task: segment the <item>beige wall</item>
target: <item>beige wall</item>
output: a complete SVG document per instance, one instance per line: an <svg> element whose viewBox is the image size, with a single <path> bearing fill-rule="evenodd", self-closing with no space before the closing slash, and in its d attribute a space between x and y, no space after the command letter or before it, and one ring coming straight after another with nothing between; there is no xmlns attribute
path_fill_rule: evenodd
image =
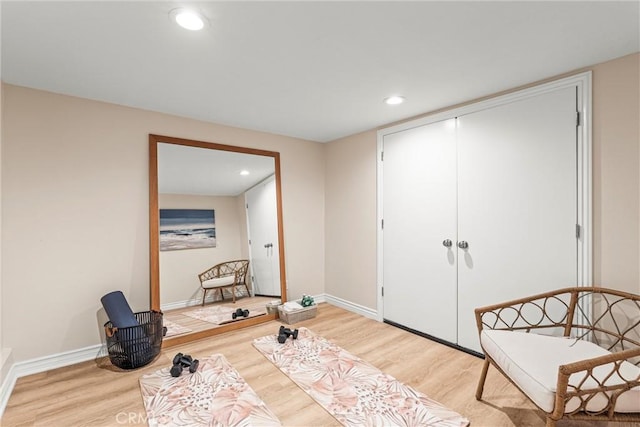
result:
<svg viewBox="0 0 640 427"><path fill-rule="evenodd" d="M148 134L152 133L277 151L281 153L284 235L290 297L297 298L304 293L319 294L324 291L324 146L319 143L218 125L4 84L2 183L3 215L2 326L5 345L13 348L15 362L99 344L103 333L98 317L101 296L114 289L123 290L134 310L149 309L148 154Z"/></svg>
<svg viewBox="0 0 640 427"><path fill-rule="evenodd" d="M639 258L640 260L639 201L640 189L639 82L640 75L638 65L640 53L593 66L593 87L594 251L594 284L640 293ZM376 253L375 249L376 229L376 165L377 137L375 131L370 131L327 143L325 227L326 267L326 292L334 296L376 310Z"/></svg>
<svg viewBox="0 0 640 427"><path fill-rule="evenodd" d="M216 247L185 250L165 251L160 251L160 300L162 309L167 304L201 299L202 295L198 274L221 262L243 258L242 254L249 250L242 248L248 246L247 239L242 240L243 235L246 236L246 209L240 209L244 206L238 203L238 199L244 200L244 195L236 196L204 196L165 194L159 194L159 208L164 209L215 209L216 241ZM218 293L209 292L207 300L214 297Z"/></svg>
<svg viewBox="0 0 640 427"><path fill-rule="evenodd" d="M640 294L640 118L640 53L593 66L593 186L594 246L594 283Z"/></svg>
<svg viewBox="0 0 640 427"><path fill-rule="evenodd" d="M3 293L2 288L2 228L0 224L0 384L3 384L8 373L12 365L13 361L10 348L6 347L3 332L3 324L2 320L3 316L2 301L3 301L2 297ZM2 68L1 63L1 42L0 44L0 223L1 225L2 213L2 187L1 183L2 167L2 126L3 122L2 117L3 95L4 91L2 85L2 79L1 72ZM0 12L2 8L0 5Z"/></svg>
<svg viewBox="0 0 640 427"><path fill-rule="evenodd" d="M2 278L2 227L0 226L0 384L3 384L13 363L13 358L11 353L11 349L6 346L3 331L3 324L2 320L3 316L2 301L3 303ZM2 178L2 134L2 108L4 100L3 94L4 92L0 77L0 225L2 219Z"/></svg>
<svg viewBox="0 0 640 427"><path fill-rule="evenodd" d="M376 223L377 219L376 202L376 131L370 131L326 144L326 180L325 215L326 281L325 290L327 294L376 310Z"/></svg>

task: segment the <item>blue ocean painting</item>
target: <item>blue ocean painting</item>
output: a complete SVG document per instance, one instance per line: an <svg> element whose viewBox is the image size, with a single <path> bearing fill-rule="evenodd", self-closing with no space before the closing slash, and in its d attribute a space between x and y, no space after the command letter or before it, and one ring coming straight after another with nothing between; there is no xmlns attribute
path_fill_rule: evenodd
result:
<svg viewBox="0 0 640 427"><path fill-rule="evenodd" d="M164 251L188 249L216 247L215 213L214 210L195 209L160 209L160 250Z"/></svg>

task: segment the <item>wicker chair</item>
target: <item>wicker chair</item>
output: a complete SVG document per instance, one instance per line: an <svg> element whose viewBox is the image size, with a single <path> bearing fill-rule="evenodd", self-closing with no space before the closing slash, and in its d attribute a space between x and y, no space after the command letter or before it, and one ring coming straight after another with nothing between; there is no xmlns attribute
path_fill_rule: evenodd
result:
<svg viewBox="0 0 640 427"><path fill-rule="evenodd" d="M231 287L232 299L235 304L236 298L236 286L244 286L249 296L250 292L246 282L246 278L249 264L249 260L235 260L221 263L210 268L198 275L203 291L202 305L204 306L206 295L209 290L219 290L222 301L224 298L223 289Z"/></svg>
<svg viewBox="0 0 640 427"><path fill-rule="evenodd" d="M492 365L523 392L533 403L546 413L546 426L553 427L560 418L575 420L640 421L640 296L610 289L589 287L576 287L558 290L512 301L476 309L475 314L482 347L485 353L485 361L476 392L476 399L481 400L488 367Z"/></svg>

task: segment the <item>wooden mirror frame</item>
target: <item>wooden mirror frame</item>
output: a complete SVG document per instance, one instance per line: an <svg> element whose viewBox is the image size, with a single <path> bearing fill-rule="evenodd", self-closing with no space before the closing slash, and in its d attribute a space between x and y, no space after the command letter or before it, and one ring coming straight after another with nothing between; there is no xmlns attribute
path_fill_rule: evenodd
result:
<svg viewBox="0 0 640 427"><path fill-rule="evenodd" d="M149 134L149 219L150 241L150 291L151 309L160 311L160 280L159 245L159 205L158 182L158 143L164 143L256 155L272 157L274 160L278 230L281 300L286 303L286 281L283 230L280 161L280 152L269 151L221 144L159 135ZM169 347L254 325L267 322L276 319L276 314L267 314L265 315L251 318L205 330L171 337L163 340L163 347Z"/></svg>

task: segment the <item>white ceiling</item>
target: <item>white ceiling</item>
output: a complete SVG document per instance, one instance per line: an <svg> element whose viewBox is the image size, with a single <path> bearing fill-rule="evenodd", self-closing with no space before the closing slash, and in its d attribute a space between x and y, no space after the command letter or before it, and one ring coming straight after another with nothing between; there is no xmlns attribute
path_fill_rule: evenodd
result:
<svg viewBox="0 0 640 427"><path fill-rule="evenodd" d="M2 1L2 80L8 83L262 131L325 142L430 111L629 54L640 50L640 1L496 2L375 2L304 1L292 2L114 2ZM198 6L211 24L202 32L188 32L169 21L169 10L188 4ZM390 107L382 103L383 97L400 93L408 99L404 105Z"/></svg>
<svg viewBox="0 0 640 427"><path fill-rule="evenodd" d="M196 195L237 196L275 173L275 163L272 157L178 145L161 143L158 146L158 194L181 194ZM249 175L244 176L239 174L243 170L249 171Z"/></svg>

